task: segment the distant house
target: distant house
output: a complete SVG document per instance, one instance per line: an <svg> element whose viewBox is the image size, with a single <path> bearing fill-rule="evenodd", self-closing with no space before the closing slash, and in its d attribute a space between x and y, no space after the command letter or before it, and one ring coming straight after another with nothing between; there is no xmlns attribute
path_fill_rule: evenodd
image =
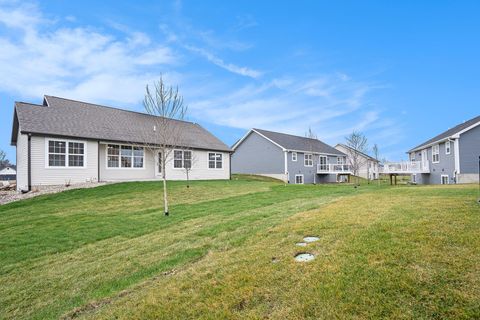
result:
<svg viewBox="0 0 480 320"><path fill-rule="evenodd" d="M12 166L8 166L1 169L0 170L0 181L9 181L16 180L16 171L14 167Z"/></svg>
<svg viewBox="0 0 480 320"><path fill-rule="evenodd" d="M232 166L232 173L253 174L268 176L279 179L292 184L323 183L344 181L351 173L350 167L346 162L346 154L324 143L320 140L259 129L250 129L246 135L233 145Z"/></svg>
<svg viewBox="0 0 480 320"><path fill-rule="evenodd" d="M362 152L356 151L350 147L344 144L338 144L334 147L338 150L346 154L347 156L347 163L352 165L352 159L353 155L358 155L358 161L359 169L357 175L361 177L369 180L373 180L378 179L379 175L379 161L376 159Z"/></svg>
<svg viewBox="0 0 480 320"><path fill-rule="evenodd" d="M406 162L394 163L386 163L383 169L383 173L390 174L410 174L412 183L423 184L439 184L462 183L469 183L478 182L479 168L480 144L480 115L442 133L424 142L408 151L410 161Z"/></svg>
<svg viewBox="0 0 480 320"><path fill-rule="evenodd" d="M42 105L19 102L15 102L11 143L17 149L17 190L29 190L33 186L56 185L80 183L88 181L132 181L161 179L160 151L152 151L157 141L155 126L158 122L156 116L46 95ZM198 124L185 121L169 120L174 128L183 135L182 139L186 145L172 145L170 157L167 161L167 179L174 180L186 179L184 167L195 158L189 175L192 180L209 179L230 179L230 159L231 149L213 135Z"/></svg>

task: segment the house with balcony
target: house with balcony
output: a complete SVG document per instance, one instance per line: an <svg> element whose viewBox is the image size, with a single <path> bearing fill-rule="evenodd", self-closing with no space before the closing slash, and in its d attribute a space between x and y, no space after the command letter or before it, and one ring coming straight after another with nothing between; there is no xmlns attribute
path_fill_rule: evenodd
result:
<svg viewBox="0 0 480 320"><path fill-rule="evenodd" d="M238 141L232 146L233 152L231 159L232 173L261 175L276 178L292 184L330 183L347 181L352 173L347 162L346 154L319 140L282 133L258 129L251 129Z"/></svg>
<svg viewBox="0 0 480 320"><path fill-rule="evenodd" d="M353 165L356 158L358 168L358 172L355 174L367 180L374 180L379 178L379 160L376 159L363 152L354 149L344 144L339 143L335 147L335 149L339 150L347 155L347 164Z"/></svg>
<svg viewBox="0 0 480 320"><path fill-rule="evenodd" d="M408 151L409 161L384 164L382 173L391 175L402 174L406 174L411 175L411 182L418 184L440 184L463 183L479 182L480 133L480 115L454 127L424 142Z"/></svg>

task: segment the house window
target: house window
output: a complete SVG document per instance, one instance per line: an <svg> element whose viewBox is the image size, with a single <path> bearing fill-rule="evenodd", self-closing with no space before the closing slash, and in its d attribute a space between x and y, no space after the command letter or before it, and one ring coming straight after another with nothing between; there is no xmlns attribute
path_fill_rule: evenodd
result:
<svg viewBox="0 0 480 320"><path fill-rule="evenodd" d="M304 184L304 176L302 175L295 175L295 184Z"/></svg>
<svg viewBox="0 0 480 320"><path fill-rule="evenodd" d="M447 175L441 175L441 184L449 184L449 176Z"/></svg>
<svg viewBox="0 0 480 320"><path fill-rule="evenodd" d="M297 152L292 152L292 161L297 161Z"/></svg>
<svg viewBox="0 0 480 320"><path fill-rule="evenodd" d="M118 145L113 145L109 144L107 147L107 166L110 168L118 168L120 163L119 156L120 158L120 146Z"/></svg>
<svg viewBox="0 0 480 320"><path fill-rule="evenodd" d="M192 152L190 151L178 150L174 150L174 168L191 168L192 164Z"/></svg>
<svg viewBox="0 0 480 320"><path fill-rule="evenodd" d="M311 154L305 154L304 157L304 165L309 167L313 166L313 155Z"/></svg>
<svg viewBox="0 0 480 320"><path fill-rule="evenodd" d="M48 148L48 163L50 167L65 167L66 165L66 142L64 141L49 141Z"/></svg>
<svg viewBox="0 0 480 320"><path fill-rule="evenodd" d="M144 158L145 152L143 147L137 147L125 145L120 145L109 144L107 147L107 168L144 168Z"/></svg>
<svg viewBox="0 0 480 320"><path fill-rule="evenodd" d="M208 154L209 162L209 168L212 169L221 169L222 167L222 154L220 153L210 153Z"/></svg>
<svg viewBox="0 0 480 320"><path fill-rule="evenodd" d="M83 167L84 165L84 143L76 142L68 142L68 156L69 162L68 166L71 167Z"/></svg>
<svg viewBox="0 0 480 320"><path fill-rule="evenodd" d="M344 164L344 158L342 157L337 157L337 164Z"/></svg>
<svg viewBox="0 0 480 320"><path fill-rule="evenodd" d="M432 162L435 163L439 163L439 145L434 145L432 148Z"/></svg>
<svg viewBox="0 0 480 320"><path fill-rule="evenodd" d="M448 140L445 144L445 151L447 155L451 153L451 142L449 141Z"/></svg>
<svg viewBox="0 0 480 320"><path fill-rule="evenodd" d="M412 162L416 160L415 155L415 153L411 153L410 158L410 159Z"/></svg>
<svg viewBox="0 0 480 320"><path fill-rule="evenodd" d="M85 144L82 142L67 141L57 140L48 140L48 167L84 167Z"/></svg>

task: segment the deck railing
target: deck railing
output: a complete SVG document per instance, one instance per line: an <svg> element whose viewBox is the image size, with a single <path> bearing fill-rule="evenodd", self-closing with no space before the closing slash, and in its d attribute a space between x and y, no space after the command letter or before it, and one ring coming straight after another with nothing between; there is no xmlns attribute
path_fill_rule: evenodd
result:
<svg viewBox="0 0 480 320"><path fill-rule="evenodd" d="M404 174L425 173L429 173L430 171L428 162L416 161L405 161L403 162L390 162L384 164L383 168L380 168L380 173L389 174Z"/></svg>
<svg viewBox="0 0 480 320"><path fill-rule="evenodd" d="M332 173L341 173L350 174L352 173L351 166L346 164L317 164L317 173L329 174Z"/></svg>

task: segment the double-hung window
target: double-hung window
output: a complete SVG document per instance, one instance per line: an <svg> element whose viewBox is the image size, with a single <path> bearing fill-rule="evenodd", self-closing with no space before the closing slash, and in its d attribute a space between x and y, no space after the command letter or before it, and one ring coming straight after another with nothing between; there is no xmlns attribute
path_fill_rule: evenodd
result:
<svg viewBox="0 0 480 320"><path fill-rule="evenodd" d="M439 163L439 145L437 144L432 147L432 162L435 163Z"/></svg>
<svg viewBox="0 0 480 320"><path fill-rule="evenodd" d="M223 164L222 157L223 157L221 153L208 153L208 165L210 169L221 169Z"/></svg>
<svg viewBox="0 0 480 320"><path fill-rule="evenodd" d="M48 140L47 153L48 151L48 158L47 162L49 167L84 167L85 163L85 146L84 142L80 142L61 140Z"/></svg>
<svg viewBox="0 0 480 320"><path fill-rule="evenodd" d="M192 153L191 151L179 150L174 150L174 168L185 168L190 169L192 166Z"/></svg>
<svg viewBox="0 0 480 320"><path fill-rule="evenodd" d="M292 161L297 161L297 152L292 152Z"/></svg>
<svg viewBox="0 0 480 320"><path fill-rule="evenodd" d="M144 158L145 152L143 147L139 147L126 145L122 145L109 144L107 147L107 168L144 168Z"/></svg>
<svg viewBox="0 0 480 320"><path fill-rule="evenodd" d="M448 156L451 152L451 143L450 141L446 141L445 146L445 152Z"/></svg>
<svg viewBox="0 0 480 320"><path fill-rule="evenodd" d="M304 157L304 165L308 167L314 166L313 165L313 155L311 154L305 154Z"/></svg>

